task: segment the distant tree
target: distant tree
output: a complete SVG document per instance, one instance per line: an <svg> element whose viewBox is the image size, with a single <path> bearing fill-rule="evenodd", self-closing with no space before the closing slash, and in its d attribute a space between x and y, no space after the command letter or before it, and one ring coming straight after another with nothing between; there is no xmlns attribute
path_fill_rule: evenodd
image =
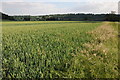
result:
<svg viewBox="0 0 120 80"><path fill-rule="evenodd" d="M9 20L10 18L11 17L6 14L0 12L0 13L2 20Z"/></svg>
<svg viewBox="0 0 120 80"><path fill-rule="evenodd" d="M22 21L57 21L55 20L60 21L89 21L87 20L92 21L120 21L120 15L118 14L119 15L116 14L112 14L114 13L110 14L85 14L81 13L73 14L74 13L70 14L59 14L51 15L37 16L32 16L28 15L20 16L21 15L15 16L11 16L1 13L2 14L2 18L3 20L7 20Z"/></svg>
<svg viewBox="0 0 120 80"><path fill-rule="evenodd" d="M106 16L106 21L119 21L119 16L118 16L115 14L106 14L105 18Z"/></svg>
<svg viewBox="0 0 120 80"><path fill-rule="evenodd" d="M46 21L53 21L58 20L54 17L50 17L46 18Z"/></svg>
<svg viewBox="0 0 120 80"><path fill-rule="evenodd" d="M85 16L84 19L85 21L89 20L87 16Z"/></svg>
<svg viewBox="0 0 120 80"><path fill-rule="evenodd" d="M30 16L24 16L24 20L26 21L30 21Z"/></svg>
<svg viewBox="0 0 120 80"><path fill-rule="evenodd" d="M42 20L45 21L46 21L46 16L42 16Z"/></svg>

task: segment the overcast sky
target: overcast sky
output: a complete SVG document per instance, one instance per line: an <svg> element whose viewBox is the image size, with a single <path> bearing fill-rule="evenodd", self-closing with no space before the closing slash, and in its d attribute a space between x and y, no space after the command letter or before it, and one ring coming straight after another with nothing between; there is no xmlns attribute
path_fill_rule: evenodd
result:
<svg viewBox="0 0 120 80"><path fill-rule="evenodd" d="M116 11L117 14L118 10L118 1L120 0L105 0L107 1L101 0L2 0L2 8L0 10L1 11L10 15L41 15L52 14L56 14L73 13L98 13L96 14L103 13L110 13L112 11Z"/></svg>

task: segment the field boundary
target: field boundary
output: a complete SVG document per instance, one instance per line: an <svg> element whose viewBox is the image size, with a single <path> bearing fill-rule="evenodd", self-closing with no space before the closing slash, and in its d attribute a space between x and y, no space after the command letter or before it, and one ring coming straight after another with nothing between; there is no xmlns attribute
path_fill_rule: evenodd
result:
<svg viewBox="0 0 120 80"><path fill-rule="evenodd" d="M104 22L103 25L99 26L95 29L92 31L86 33L89 34L94 38L90 42L83 44L83 50L82 50L75 55L74 56L73 61L73 65L78 65L79 61L81 64L81 61L86 63L84 63L84 64L89 67L86 67L88 73L85 74L90 76L88 77L103 78L118 78L118 58L116 58L116 56L118 57L117 53L115 53L119 50L117 50L115 44L114 46L114 41L118 42L117 41L117 38L116 40L117 34L116 36L117 32L118 31L115 31L112 27L109 22ZM83 58L86 60L84 61L80 60ZM113 46L110 45L112 44Z"/></svg>
<svg viewBox="0 0 120 80"><path fill-rule="evenodd" d="M90 41L92 42L83 44L83 47L84 45L87 49L88 48L92 47L94 49L92 50L97 50L101 48L101 50L99 50L106 54L107 52L108 54L108 49L106 45L104 44L107 40L115 38L117 36L114 34L117 34L117 31L113 31L115 30L110 26L109 22L104 22L103 25L99 26L99 27L92 31L88 32L87 33L92 35L94 39Z"/></svg>

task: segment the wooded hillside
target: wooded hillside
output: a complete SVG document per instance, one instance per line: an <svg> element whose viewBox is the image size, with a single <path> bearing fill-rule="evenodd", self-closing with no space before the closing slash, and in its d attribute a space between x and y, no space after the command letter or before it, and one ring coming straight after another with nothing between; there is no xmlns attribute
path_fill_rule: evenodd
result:
<svg viewBox="0 0 120 80"><path fill-rule="evenodd" d="M79 14L81 13L75 14L60 14L48 15L36 16L24 15L20 16L22 15L16 16L10 16L6 14L1 13L0 14L2 14L2 19L5 20L20 21L120 21L120 15L116 14Z"/></svg>

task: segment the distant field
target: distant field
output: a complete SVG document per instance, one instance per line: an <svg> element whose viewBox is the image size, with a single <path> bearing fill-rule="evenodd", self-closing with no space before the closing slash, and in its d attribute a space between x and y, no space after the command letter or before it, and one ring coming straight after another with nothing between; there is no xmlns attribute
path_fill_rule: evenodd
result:
<svg viewBox="0 0 120 80"><path fill-rule="evenodd" d="M117 23L107 22L91 22L69 21L32 21L24 22L4 21L2 29L3 35L2 39L3 39L2 45L3 63L3 77L6 78L89 78L93 77L98 78L117 78L118 76L118 58L117 54L118 48L117 49L118 44L117 37Z"/></svg>

